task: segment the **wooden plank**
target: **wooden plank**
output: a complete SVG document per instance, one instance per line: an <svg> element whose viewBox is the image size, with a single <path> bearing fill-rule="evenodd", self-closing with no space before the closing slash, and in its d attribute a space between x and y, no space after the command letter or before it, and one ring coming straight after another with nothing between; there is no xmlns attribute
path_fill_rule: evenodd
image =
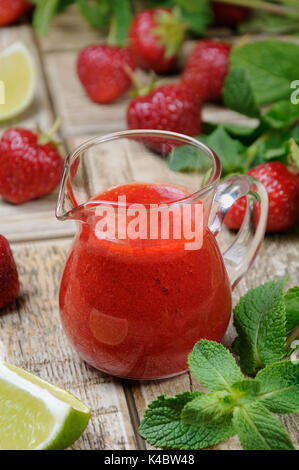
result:
<svg viewBox="0 0 299 470"><path fill-rule="evenodd" d="M245 294L247 290L269 280L280 278L288 274L289 276L287 287L299 284L299 241L298 236L294 231L287 234L267 236L262 246L260 253L248 273L235 289L233 293L233 300L234 306L238 301L240 296ZM166 394L171 396L184 391L203 390L196 380L189 372L185 374L168 380L160 381L133 383L132 388L140 420L142 418L146 405L160 394ZM299 414L294 415L284 415L279 417L287 429L295 445L299 448L299 438L298 434L299 418ZM240 449L240 443L236 436L215 446L215 449ZM232 340L235 336L235 331L231 324L223 341L227 347L231 344ZM232 236L227 234L224 238L226 243Z"/></svg>
<svg viewBox="0 0 299 470"><path fill-rule="evenodd" d="M136 449L136 444L122 385L120 381L97 371L84 363L71 347L66 338L59 319L58 299L59 281L70 245L70 240L60 241L19 244L13 247L22 287L20 299L7 310L1 311L0 322L0 357L5 360L36 374L47 380L64 388L73 393L81 399L91 408L92 414L90 423L85 433L74 445L73 449Z"/></svg>
<svg viewBox="0 0 299 470"><path fill-rule="evenodd" d="M0 232L11 241L23 241L33 239L40 239L70 236L75 232L75 224L71 223L63 225L56 220L54 214L58 191L57 189L53 194L28 203L17 206L12 205L4 201L0 198ZM35 43L31 28L25 25L0 29L0 49L3 48L17 40L23 41L31 51L35 59L37 76L37 85L35 98L31 106L20 116L12 120L0 123L0 135L7 128L14 126L30 128L35 128L38 123L44 130L49 129L53 122L54 118L49 99L46 84L44 80L42 66Z"/></svg>

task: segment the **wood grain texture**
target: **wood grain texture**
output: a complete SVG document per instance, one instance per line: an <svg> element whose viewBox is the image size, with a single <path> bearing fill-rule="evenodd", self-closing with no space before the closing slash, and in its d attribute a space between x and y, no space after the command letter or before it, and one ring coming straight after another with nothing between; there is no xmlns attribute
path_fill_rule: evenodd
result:
<svg viewBox="0 0 299 470"><path fill-rule="evenodd" d="M58 300L59 284L62 271L70 245L70 240L21 244L14 246L14 253L18 268L22 287L20 298L10 308L1 311L0 322L0 357L5 360L38 375L43 378L75 394L91 408L92 416L87 429L83 435L74 445L73 449L134 449L136 444L122 385L120 381L97 371L85 364L71 347L62 329L59 317Z"/></svg>
<svg viewBox="0 0 299 470"><path fill-rule="evenodd" d="M57 300L60 277L70 244L70 240L61 238L71 236L77 226L70 222L60 223L55 220L54 211L58 191L51 195L18 207L0 201L0 232L15 242L14 251L19 270L22 287L22 295L14 305L0 315L0 357L5 359L73 392L92 408L92 418L86 432L74 445L74 449L137 449L135 435L138 422L141 418L148 403L162 393L172 395L188 390L202 389L189 373L168 380L149 382L123 382L98 372L86 365L70 347L60 325ZM76 70L76 60L78 51L89 44L103 41L103 34L90 28L79 15L75 7L70 7L53 21L49 34L43 38L36 38L30 26L24 25L0 29L0 49L18 39L23 40L33 52L36 61L38 82L35 99L29 109L15 120L0 125L0 132L13 125L33 127L37 121L46 128L50 125L55 115L60 115L63 121L61 137L70 151L93 135L101 135L126 128L126 109L130 98L129 93L111 105L97 105L88 98L77 77ZM299 238L294 232L286 235L268 236L252 268L233 293L234 304L250 288L270 279L276 279L288 273L290 277L289 285L299 284ZM89 158L86 162L86 170L95 192L111 185L121 183L125 179L168 178L167 171L160 161L153 157L150 167L146 163L129 156L121 157L113 161L102 158ZM212 122L249 123L247 119L220 106L210 104L203 107L203 120ZM280 417L298 447L298 415ZM238 438L234 437L218 445L216 449L240 449ZM230 243L234 235L225 230L218 239L221 248ZM195 42L186 41L181 58L182 64ZM224 344L229 346L235 334L231 324L224 339ZM230 30L210 31L212 37L229 36ZM163 78L172 82L178 80L178 76ZM182 184L189 187L191 180L183 180ZM148 80L148 74L139 72L143 79ZM41 242L22 242L45 239ZM138 446L143 447L139 439Z"/></svg>

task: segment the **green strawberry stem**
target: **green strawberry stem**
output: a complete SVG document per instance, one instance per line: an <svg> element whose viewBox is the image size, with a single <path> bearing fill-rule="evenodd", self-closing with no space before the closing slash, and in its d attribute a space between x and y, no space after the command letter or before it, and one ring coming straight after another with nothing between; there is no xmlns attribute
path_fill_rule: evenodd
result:
<svg viewBox="0 0 299 470"><path fill-rule="evenodd" d="M117 23L116 18L117 17L113 16L110 22L109 30L107 38L106 44L112 47L117 46L116 33Z"/></svg>
<svg viewBox="0 0 299 470"><path fill-rule="evenodd" d="M40 145L44 145L48 143L52 143L55 147L59 144L53 138L55 134L58 130L61 124L61 119L59 116L55 121L52 127L48 133L43 132L39 126L37 126L38 136L38 144Z"/></svg>
<svg viewBox="0 0 299 470"><path fill-rule="evenodd" d="M158 25L151 29L152 34L157 37L159 44L165 47L165 58L168 59L176 55L179 51L184 39L187 30L189 26L187 23L183 23L181 17L179 8L174 7L171 12L160 10L155 16L155 20Z"/></svg>
<svg viewBox="0 0 299 470"><path fill-rule="evenodd" d="M132 82L135 87L135 88L131 93L133 97L141 96L145 96L146 95L157 88L161 82L158 82L157 79L156 75L154 71L151 71L150 75L150 79L149 83L144 83L131 68L126 63L124 66L125 71L132 81Z"/></svg>
<svg viewBox="0 0 299 470"><path fill-rule="evenodd" d="M233 5L248 7L248 8L262 10L271 13L298 18L299 18L298 5L297 1L289 0L281 0L284 5L278 4L274 4L266 1L250 0L213 0L220 3L234 4Z"/></svg>

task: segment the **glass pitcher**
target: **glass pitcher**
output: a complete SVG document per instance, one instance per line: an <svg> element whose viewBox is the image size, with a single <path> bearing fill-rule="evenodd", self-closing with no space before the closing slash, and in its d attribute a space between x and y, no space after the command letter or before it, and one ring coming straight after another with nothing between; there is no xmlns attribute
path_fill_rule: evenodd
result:
<svg viewBox="0 0 299 470"><path fill-rule="evenodd" d="M193 138L170 132L141 130L120 132L89 140L74 151L66 160L56 211L58 220L73 219L79 221L77 232L62 275L59 300L62 324L69 340L83 359L97 369L116 376L137 379L154 379L171 377L187 370L187 357L196 342L203 338L220 342L225 334L231 315L231 291L247 271L257 254L263 239L267 219L268 201L266 190L260 182L246 175L235 175L220 183L221 166L218 158L212 150ZM242 196L247 196L247 210L243 223L232 244L221 254L215 237L220 230L226 213L235 201ZM175 167L176 158L191 158L198 171L182 173L170 170L169 159ZM260 205L258 224L254 222L255 203Z"/></svg>

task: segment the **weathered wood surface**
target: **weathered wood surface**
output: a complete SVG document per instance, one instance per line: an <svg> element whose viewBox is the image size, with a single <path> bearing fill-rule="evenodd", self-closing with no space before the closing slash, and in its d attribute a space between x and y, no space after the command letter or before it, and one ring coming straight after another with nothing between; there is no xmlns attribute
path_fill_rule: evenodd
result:
<svg viewBox="0 0 299 470"><path fill-rule="evenodd" d="M123 387L120 381L93 369L81 361L68 342L63 331L59 318L58 305L58 293L61 274L70 244L69 240L26 244L19 244L13 249L18 268L21 282L21 294L15 305L13 305L0 316L0 354L1 358L27 370L68 390L83 400L92 410L92 417L86 432L74 445L74 449L132 449L136 448L134 432L130 419Z"/></svg>
<svg viewBox="0 0 299 470"><path fill-rule="evenodd" d="M21 298L0 317L0 357L27 369L75 393L91 407L92 417L89 427L80 440L75 443L74 449L130 449L143 448L144 444L137 434L137 427L147 403L161 393L172 395L199 387L193 377L187 374L172 379L147 383L120 381L95 371L80 360L67 341L60 325L58 309L58 292L61 273L75 228L72 222L58 223L54 216L57 192L49 196L18 207L13 206L0 200L0 231L12 242L22 285ZM26 25L0 29L0 48L18 39L25 41L35 55L38 75L38 86L34 104L18 119L0 126L0 133L7 127L17 124L32 127L38 122L48 128L55 116L60 115L63 121L60 136L67 152L90 137L126 128L125 117L129 95L124 97L112 105L100 106L91 102L83 91L75 71L76 58L79 50L86 45L104 40L102 35L88 27L72 7L55 20L47 37L37 39L30 26ZM289 285L299 284L299 239L294 231L287 235L267 237L260 254L248 274L235 290L233 296L234 304L248 288L253 287L269 279L275 279L288 273L290 277ZM134 160L123 159L115 169L110 161L86 161L86 169L92 179L94 192L112 184L117 184L117 178L128 178L141 177L143 171L147 177L161 177L161 167L154 157L150 171ZM208 105L203 108L203 116L206 121L247 123L244 118L219 106ZM298 419L294 416L283 416L283 420L294 441L298 445ZM235 437L215 447L221 449L240 449L239 440ZM228 243L234 236L226 232L219 237L220 247ZM224 341L226 345L230 344L235 331L230 327ZM192 43L187 43L183 55L192 47ZM219 35L227 35L227 31L221 31Z"/></svg>

